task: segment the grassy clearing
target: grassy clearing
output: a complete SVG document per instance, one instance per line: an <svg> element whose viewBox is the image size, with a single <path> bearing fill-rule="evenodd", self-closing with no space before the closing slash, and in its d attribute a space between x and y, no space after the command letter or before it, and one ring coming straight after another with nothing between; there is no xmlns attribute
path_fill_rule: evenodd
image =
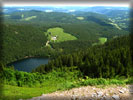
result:
<svg viewBox="0 0 133 100"><path fill-rule="evenodd" d="M28 17L21 20L23 20L28 21L32 19L34 19L38 16L30 16L32 17ZM22 16L21 15L21 17L22 17Z"/></svg>
<svg viewBox="0 0 133 100"><path fill-rule="evenodd" d="M103 37L101 37L100 36L99 41L98 43L93 43L92 46L96 45L103 44L106 42L107 42L107 38Z"/></svg>
<svg viewBox="0 0 133 100"><path fill-rule="evenodd" d="M75 17L80 20L84 20L84 17Z"/></svg>
<svg viewBox="0 0 133 100"><path fill-rule="evenodd" d="M100 44L104 44L107 40L107 38L103 37L101 37L99 38Z"/></svg>
<svg viewBox="0 0 133 100"><path fill-rule="evenodd" d="M43 88L36 88L22 87L7 85L4 86L3 94L4 94L1 100L17 100L21 98L23 98L23 99L35 97L40 95L44 92Z"/></svg>
<svg viewBox="0 0 133 100"><path fill-rule="evenodd" d="M24 99L26 99L39 96L43 94L44 93L49 93L59 90L64 90L71 87L72 82L74 82L74 80L77 80L77 73L78 71L71 72L69 71L63 71L57 70L59 71L53 71L45 75L45 79L46 78L43 82L44 83L34 85L31 87L25 86L21 87L9 85L4 85L3 96L0 100L17 100L21 98Z"/></svg>
<svg viewBox="0 0 133 100"><path fill-rule="evenodd" d="M55 42L60 42L72 40L76 40L77 38L68 33L65 33L63 29L58 27L54 28L47 29L49 30L44 34L48 35L48 39L52 41L53 43L53 40L50 38L57 36L57 40L55 40ZM50 33L52 34L49 34Z"/></svg>
<svg viewBox="0 0 133 100"><path fill-rule="evenodd" d="M24 14L22 14L21 16L22 20L24 18Z"/></svg>

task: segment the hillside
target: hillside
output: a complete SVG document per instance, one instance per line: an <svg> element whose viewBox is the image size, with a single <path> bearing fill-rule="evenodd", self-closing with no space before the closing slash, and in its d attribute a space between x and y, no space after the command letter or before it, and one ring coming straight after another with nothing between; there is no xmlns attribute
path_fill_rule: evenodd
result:
<svg viewBox="0 0 133 100"><path fill-rule="evenodd" d="M43 31L40 31L42 30L38 28L33 26L34 25L4 25L3 28L4 32L3 30L3 62L6 63L11 63L9 62L15 61L19 59L23 59L26 56L39 56L39 55L42 51L42 49L46 51L45 46L46 40L47 42L47 37L45 35Z"/></svg>
<svg viewBox="0 0 133 100"><path fill-rule="evenodd" d="M58 7L48 6L39 7L35 6L37 7L31 6L33 7L26 6L24 7L4 7L4 13L7 15L4 15L8 18L15 18L16 15L16 18L19 18L23 20L28 21L32 19L33 16L33 18L32 22L34 19L34 17L37 21L37 17L39 18L41 17L36 16L37 15L33 12L45 12L46 15L43 15L43 13L39 14L39 16L41 15L46 16L50 13L52 14L54 12L58 12L58 14L63 13L72 14L71 18L69 19L73 19L74 17L74 16L78 18L82 18L82 21L86 20L86 18L83 18L87 15L94 14L98 14L95 16L99 16L100 14L101 18L104 14L104 18L105 17L115 24L116 24L121 28L128 31L129 27L129 21L130 13L129 15L130 9L129 7L115 7L107 6L109 7L103 6L97 6L93 7L83 6L85 7L79 6L81 7L73 6L75 7L71 6ZM15 16L13 15L15 17L10 16L11 12L12 13L14 12ZM29 14L27 17L27 12L31 12L32 10L32 14ZM66 22L64 18L63 18L62 22ZM68 19L69 21L67 22L72 22ZM47 20L49 19L48 17ZM69 15L68 17L70 17ZM76 19L75 21L77 21ZM88 13L90 14L87 14Z"/></svg>
<svg viewBox="0 0 133 100"><path fill-rule="evenodd" d="M106 13L107 16L111 18L108 20L110 20L114 23L116 24L121 28L128 31L129 30L130 20L130 13L129 12L131 11L123 10L113 10L111 11Z"/></svg>
<svg viewBox="0 0 133 100"><path fill-rule="evenodd" d="M26 57L35 57L33 56L49 57L54 58L61 54L66 54L85 49L91 46L99 44L102 44L111 39L117 37L124 35L129 34L129 32L124 30L120 30L115 26L110 24L111 20L108 20L107 16L101 14L90 12L76 12L72 13L56 12L46 12L34 10L29 10L31 11L19 11L8 13L4 15L4 31L5 35L3 35L3 42L4 42L3 46L5 50L3 50L3 60L6 64L14 61L22 59ZM55 42L49 42L51 37L51 39L56 39ZM51 30L53 35L48 35L48 34ZM58 26L59 30L57 31L56 29ZM45 46L46 44L50 46ZM12 48L12 50L9 49Z"/></svg>
<svg viewBox="0 0 133 100"><path fill-rule="evenodd" d="M130 50L130 37L128 36L124 36L126 37L117 38L113 40L111 40L107 42L103 45L100 45L88 48L89 49L78 51L77 52L70 54L57 56L59 57L55 59L50 61L47 65L42 65L34 70L34 72L39 72L43 73L51 71L54 68L61 68L64 66L70 67L75 66L83 73L83 75L93 78L101 78L99 77L107 78L111 78L118 75L119 76L124 76L129 77L127 76L132 76L133 70L131 66L132 66L132 59L131 57L132 53Z"/></svg>

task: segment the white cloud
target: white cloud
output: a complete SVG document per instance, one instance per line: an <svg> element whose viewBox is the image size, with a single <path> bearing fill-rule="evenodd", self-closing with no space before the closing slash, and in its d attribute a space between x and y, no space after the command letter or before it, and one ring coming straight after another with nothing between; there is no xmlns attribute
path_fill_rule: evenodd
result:
<svg viewBox="0 0 133 100"><path fill-rule="evenodd" d="M67 12L75 12L75 10L70 10Z"/></svg>
<svg viewBox="0 0 133 100"><path fill-rule="evenodd" d="M53 12L53 10L45 10L45 12Z"/></svg>

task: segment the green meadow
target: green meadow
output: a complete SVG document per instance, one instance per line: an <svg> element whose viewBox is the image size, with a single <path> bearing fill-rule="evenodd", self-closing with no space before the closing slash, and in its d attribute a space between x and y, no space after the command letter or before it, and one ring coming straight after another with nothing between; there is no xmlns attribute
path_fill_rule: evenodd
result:
<svg viewBox="0 0 133 100"><path fill-rule="evenodd" d="M21 20L23 20L28 21L32 19L34 19L38 16L30 16L32 17L28 17ZM23 14L21 17L23 18Z"/></svg>
<svg viewBox="0 0 133 100"><path fill-rule="evenodd" d="M103 37L101 37L99 38L100 44L104 44L107 40L107 38Z"/></svg>
<svg viewBox="0 0 133 100"><path fill-rule="evenodd" d="M75 17L80 20L84 20L84 17Z"/></svg>
<svg viewBox="0 0 133 100"><path fill-rule="evenodd" d="M103 37L101 37L100 36L99 41L100 42L91 44L94 46L94 45L105 44L103 43L107 42L107 38Z"/></svg>
<svg viewBox="0 0 133 100"><path fill-rule="evenodd" d="M72 34L66 33L65 33L63 29L58 27L54 28L49 28L47 32L44 34L47 34L49 39L52 41L54 40L51 40L51 38L57 36L57 40L54 41L56 42L60 42L72 40L76 40L77 38L76 37L71 35ZM49 34L50 33L52 34Z"/></svg>

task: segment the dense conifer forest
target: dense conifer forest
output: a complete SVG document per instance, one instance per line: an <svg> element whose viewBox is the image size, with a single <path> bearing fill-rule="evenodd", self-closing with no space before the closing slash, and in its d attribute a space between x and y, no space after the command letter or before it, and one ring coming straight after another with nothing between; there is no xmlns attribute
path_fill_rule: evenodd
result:
<svg viewBox="0 0 133 100"><path fill-rule="evenodd" d="M88 48L88 49L75 52L75 53L64 55L62 55L55 59L50 61L49 62L47 65L42 65L32 72L38 72L45 73L49 72L53 69L58 68L60 68L64 66L70 67L75 66L86 76L88 76L92 78L101 78L99 77L108 78L112 78L116 76L116 75L120 76L124 76L128 77L132 76L133 71L132 64L132 53L130 47L130 36L125 36L118 38L109 41L103 45L100 45Z"/></svg>

